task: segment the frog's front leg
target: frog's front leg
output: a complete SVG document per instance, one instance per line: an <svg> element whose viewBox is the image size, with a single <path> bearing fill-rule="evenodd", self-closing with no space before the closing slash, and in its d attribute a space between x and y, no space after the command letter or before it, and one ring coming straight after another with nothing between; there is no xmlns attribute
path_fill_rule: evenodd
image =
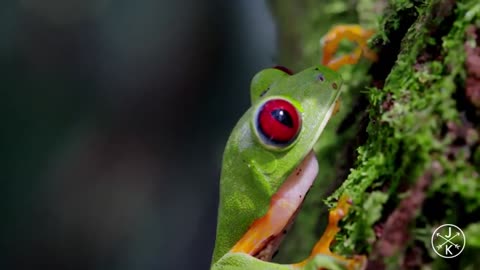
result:
<svg viewBox="0 0 480 270"><path fill-rule="evenodd" d="M353 64L357 63L362 55L366 58L372 61L377 61L377 55L368 48L367 42L374 32L373 30L367 30L358 25L339 25L330 29L330 30L321 40L321 44L323 55L322 64L334 70L337 70L343 66L349 64ZM335 58L334 57L338 49L340 43L344 38L357 43L357 47L352 54L345 55Z"/></svg>
<svg viewBox="0 0 480 270"><path fill-rule="evenodd" d="M330 247L336 235L340 230L338 223L347 213L351 204L351 200L346 196L342 196L339 201L336 207L329 212L329 220L328 225L323 234L314 247L310 255L306 260L294 265L298 269L312 270L323 269L330 269L334 270L339 269L351 270L358 269L363 269L366 265L366 256L355 256L351 259L332 253Z"/></svg>

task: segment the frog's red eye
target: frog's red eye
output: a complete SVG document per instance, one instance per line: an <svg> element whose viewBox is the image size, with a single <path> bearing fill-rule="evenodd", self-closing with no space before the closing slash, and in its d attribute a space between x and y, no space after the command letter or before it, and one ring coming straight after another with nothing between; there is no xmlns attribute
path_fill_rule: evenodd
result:
<svg viewBox="0 0 480 270"><path fill-rule="evenodd" d="M297 137L301 128L301 117L296 108L288 101L284 99L276 98L274 99L270 99L264 102L259 108L255 120L257 131L262 141L267 144L276 147L285 147L291 144Z"/></svg>

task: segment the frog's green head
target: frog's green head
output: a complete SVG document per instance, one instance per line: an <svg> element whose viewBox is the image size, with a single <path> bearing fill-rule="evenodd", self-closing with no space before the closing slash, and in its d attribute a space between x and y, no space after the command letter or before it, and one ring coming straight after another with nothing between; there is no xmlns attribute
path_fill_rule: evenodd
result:
<svg viewBox="0 0 480 270"><path fill-rule="evenodd" d="M330 117L334 107L335 102L340 94L341 78L337 73L323 66L315 66L294 75L288 70L284 68L272 68L263 70L256 74L252 80L251 91L252 108L245 114L250 116L251 129L255 135L259 147L277 151L276 160L282 156L288 156L292 153L291 148L295 147L294 152L298 153L302 152L304 157L308 151L310 151Z"/></svg>
<svg viewBox="0 0 480 270"><path fill-rule="evenodd" d="M331 116L341 89L341 77L335 72L323 66L314 66L292 76L288 70L276 68L265 69L256 74L252 80L251 89L252 106L241 118L232 132L228 141L224 154L220 190L220 202L216 244L213 261L216 261L233 247L246 231L253 221L263 216L267 212L272 197L278 190L292 171L300 164L313 147Z"/></svg>

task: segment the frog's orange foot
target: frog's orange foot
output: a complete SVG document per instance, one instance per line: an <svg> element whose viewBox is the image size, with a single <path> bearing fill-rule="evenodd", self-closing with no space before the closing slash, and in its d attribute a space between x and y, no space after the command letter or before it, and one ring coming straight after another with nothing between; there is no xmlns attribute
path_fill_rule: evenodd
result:
<svg viewBox="0 0 480 270"><path fill-rule="evenodd" d="M334 70L337 70L343 66L349 64L353 64L357 63L362 55L366 58L372 61L377 61L377 55L368 48L367 42L374 32L373 30L367 30L358 25L339 25L334 27L322 38L321 43L323 54L322 64ZM340 43L344 38L357 43L357 47L352 54L340 56L341 57L334 58L335 54L337 51Z"/></svg>
<svg viewBox="0 0 480 270"><path fill-rule="evenodd" d="M320 266L320 262L330 261L336 265L340 266L344 269L352 270L363 269L366 265L367 260L365 256L355 256L351 258L348 258L332 253L330 247L334 240L336 234L341 230L338 226L339 221L344 217L345 217L352 203L351 200L348 196L343 195L338 202L336 207L329 212L329 220L328 225L321 237L314 247L309 258L301 263L299 264L308 265L314 264ZM317 260L319 264L314 263ZM321 267L317 269L326 269ZM328 260L324 259L326 258L331 258Z"/></svg>

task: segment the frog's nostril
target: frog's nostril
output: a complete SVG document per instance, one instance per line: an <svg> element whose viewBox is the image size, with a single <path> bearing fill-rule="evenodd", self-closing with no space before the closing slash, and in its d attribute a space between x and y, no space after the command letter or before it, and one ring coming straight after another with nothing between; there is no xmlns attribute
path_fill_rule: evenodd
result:
<svg viewBox="0 0 480 270"><path fill-rule="evenodd" d="M321 73L317 75L317 79L322 82L325 80L325 76L324 78L323 73L322 75Z"/></svg>

